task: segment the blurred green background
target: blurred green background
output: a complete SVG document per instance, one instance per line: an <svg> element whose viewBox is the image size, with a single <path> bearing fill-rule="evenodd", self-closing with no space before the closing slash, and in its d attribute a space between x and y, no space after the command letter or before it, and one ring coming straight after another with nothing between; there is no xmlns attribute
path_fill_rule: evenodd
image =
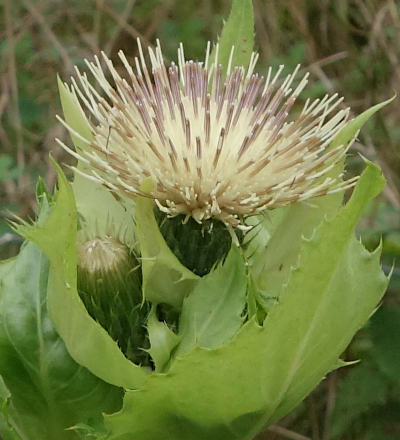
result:
<svg viewBox="0 0 400 440"><path fill-rule="evenodd" d="M6 221L13 213L25 218L33 217L35 211L34 188L38 176L42 175L50 186L54 185L55 173L49 162L49 153L62 163L70 161L54 141L55 136L69 143L65 129L55 119L55 114L61 114L56 82L57 72L66 81L73 73L73 65L84 66L83 59L103 50L114 60L119 49L123 49L129 58L137 54L135 38L140 37L146 46L160 38L166 60L175 60L178 43L184 41L186 57L203 58L206 40L214 41L230 8L230 0L39 0L1 0L0 8L0 258L10 257L18 251L21 242L10 230ZM363 359L361 363L332 373L299 408L258 438L266 440L393 440L400 439L400 107L398 99L373 118L364 129L353 146L348 165L348 174L358 173L363 165L361 155L380 164L388 182L383 194L368 207L359 228L359 234L368 248L373 249L383 240L383 269L392 274L390 287L381 307L343 356L348 360ZM311 82L301 99L339 92L355 114L400 92L400 2L393 0L254 0L256 24L256 49L260 52L259 72L264 73L267 66L285 64L288 71L300 62L304 71L311 71Z"/></svg>

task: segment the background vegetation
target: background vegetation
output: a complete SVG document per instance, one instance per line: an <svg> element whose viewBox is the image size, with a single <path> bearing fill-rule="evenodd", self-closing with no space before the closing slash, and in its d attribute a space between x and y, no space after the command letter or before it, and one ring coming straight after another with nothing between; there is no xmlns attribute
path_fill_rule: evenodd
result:
<svg viewBox="0 0 400 440"><path fill-rule="evenodd" d="M48 160L49 152L60 162L70 161L54 142L55 136L69 143L65 130L54 118L61 112L56 83L56 73L66 80L73 74L73 65L83 66L83 59L103 50L113 59L120 48L130 57L136 55L136 38L140 37L145 44L154 44L156 38L160 38L167 59L175 59L177 45L183 40L187 56L202 59L206 40L214 40L230 7L230 0L40 0L2 0L0 14L0 259L16 253L21 242L8 228L6 220L13 212L25 218L34 215L35 203L33 195L36 180L41 174L49 185L54 184L55 173ZM362 359L361 363L331 374L299 408L259 438L266 440L292 439L296 440L394 440L400 438L400 265L396 259L400 253L400 107L398 99L372 119L353 146L348 168L349 173L357 173L363 166L360 154L380 164L388 181L382 196L373 203L365 214L359 231L363 241L372 249L378 245L382 237L385 272L392 272L391 284L382 306L356 338L344 357L348 360ZM260 54L259 73L269 65L285 64L288 71L298 63L312 74L311 84L303 98L317 96L338 91L356 114L400 91L400 4L394 0L254 0L256 23L256 45Z"/></svg>

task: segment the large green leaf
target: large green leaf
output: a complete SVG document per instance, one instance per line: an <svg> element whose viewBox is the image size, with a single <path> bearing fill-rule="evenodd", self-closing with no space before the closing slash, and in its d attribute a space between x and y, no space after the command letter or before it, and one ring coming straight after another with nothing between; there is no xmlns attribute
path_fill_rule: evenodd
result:
<svg viewBox="0 0 400 440"><path fill-rule="evenodd" d="M233 0L231 12L227 21L224 25L219 41L218 64L221 64L226 72L232 48L234 46L234 51L232 61L232 66L248 66L253 49L254 43L254 18L252 0ZM215 59L215 48L210 59Z"/></svg>
<svg viewBox="0 0 400 440"><path fill-rule="evenodd" d="M141 258L143 278L143 294L146 299L155 303L165 303L173 306L177 309L181 307L183 300L191 291L200 278L180 263L168 246L161 233L154 215L154 201L150 198L142 197L138 197L136 203L136 232L139 242ZM150 192L152 187L152 181L147 181L143 183L143 192Z"/></svg>
<svg viewBox="0 0 400 440"><path fill-rule="evenodd" d="M302 240L299 265L291 274L279 301L268 314L263 326L259 326L254 320L249 321L232 341L216 349L196 348L181 358L175 360L167 374L153 375L140 391L126 392L123 409L118 413L106 417L106 424L112 431L110 439L119 440L163 438L167 440L233 439L250 440L267 426L287 413L307 395L325 375L339 364L338 359L355 333L367 320L386 289L387 280L380 268L379 249L370 255L355 238L353 231L362 209L382 188L384 181L378 168L369 163L347 205L332 219L326 219L310 238Z"/></svg>
<svg viewBox="0 0 400 440"><path fill-rule="evenodd" d="M77 215L73 193L71 187L59 167L55 163L58 173L58 191L55 204L46 222L42 225L35 224L32 226L24 224L17 227L17 231L26 238L36 243L48 257L50 261L48 300L48 309L57 331L64 341L69 352L75 361L89 369L93 374L114 385L121 386L132 389L140 387L144 382L148 373L142 368L129 361L119 349L117 345L103 328L89 316L78 294L76 284L76 247Z"/></svg>
<svg viewBox="0 0 400 440"><path fill-rule="evenodd" d="M77 438L73 432L64 430L72 425L90 418L100 418L103 411L112 412L118 409L122 402L122 389L107 384L73 361L67 351L63 342L55 331L48 315L46 304L48 289L49 261L42 251L33 243L26 243L17 258L1 264L2 270L0 285L0 373L9 392L9 423L23 440L28 439L52 440L57 439L73 439ZM14 438L9 434L3 431L4 438Z"/></svg>
<svg viewBox="0 0 400 440"><path fill-rule="evenodd" d="M225 263L220 265L212 272L203 278L196 286L189 296L184 300L179 325L179 333L182 338L174 356L181 356L190 351L197 345L204 348L213 348L221 346L232 338L240 328L243 323L243 314L246 300L247 282L246 268L239 247L233 246L228 255Z"/></svg>

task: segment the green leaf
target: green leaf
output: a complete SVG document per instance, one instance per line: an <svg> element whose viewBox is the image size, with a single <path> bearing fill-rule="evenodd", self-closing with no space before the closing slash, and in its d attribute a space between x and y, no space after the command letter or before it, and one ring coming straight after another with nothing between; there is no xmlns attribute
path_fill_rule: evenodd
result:
<svg viewBox="0 0 400 440"><path fill-rule="evenodd" d="M122 405L122 390L105 383L72 360L60 338L55 331L48 315L46 304L48 288L49 263L47 258L34 243L27 243L23 247L18 257L0 265L7 270L2 273L0 283L0 373L9 392L9 402L11 410L9 423L22 438L47 440L62 439L76 439L75 434L64 430L73 424L94 417L101 417L103 411L113 412Z"/></svg>
<svg viewBox="0 0 400 440"><path fill-rule="evenodd" d="M130 362L119 349L117 345L103 328L89 316L78 294L76 284L76 244L77 214L72 190L60 168L55 164L58 174L58 192L54 206L47 221L42 225L21 225L17 227L17 232L38 245L48 257L51 263L49 275L48 300L48 307L51 318L55 325L56 329L64 341L70 354L76 362L89 369L93 374L114 385L134 389L140 387L144 382L147 376L146 370Z"/></svg>
<svg viewBox="0 0 400 440"><path fill-rule="evenodd" d="M135 242L134 225L133 221L134 207L133 201L128 199L116 200L112 193L102 185L86 178L80 174L75 172L74 180L72 185L77 207L80 217L84 219L85 230L90 233L98 235L104 235L108 234L112 231L118 234L125 239L127 245L133 246ZM77 99L70 89L58 78L58 84L61 102L66 123L76 132L89 141L93 139L93 135L89 124L81 108ZM71 133L71 138L78 152L87 149L87 145L77 136ZM87 165L78 160L77 168L82 172L90 175L90 171Z"/></svg>
<svg viewBox="0 0 400 440"><path fill-rule="evenodd" d="M332 366L338 361L328 355L328 348L341 347L335 354L336 359L349 343L352 337L370 316L386 289L388 282L380 267L380 248L370 254L354 236L353 232L364 206L381 191L385 183L379 167L367 161L367 166L358 183L350 200L335 218L325 220L310 239L305 241L302 247L299 266L293 271L282 295L281 303L268 315L264 327L268 327L268 322L277 332L282 325L294 337L290 342L294 348L297 340L299 346L285 380L287 388L285 397L273 417L273 421L277 420L298 404L307 394L306 390L312 389L325 374L328 369L328 361ZM279 314L279 307L291 309L291 313ZM296 295L303 297L300 305L296 301ZM280 347L285 354L285 342ZM313 368L313 374L306 374ZM339 331L338 326L345 326ZM302 319L296 318L300 314Z"/></svg>
<svg viewBox="0 0 400 440"><path fill-rule="evenodd" d="M234 45L234 50L232 62L232 66L243 66L247 68L253 50L254 42L254 18L252 0L233 0L231 12L229 17L223 28L219 42L218 63L221 64L226 72L232 48ZM215 48L210 59L215 59Z"/></svg>
<svg viewBox="0 0 400 440"><path fill-rule="evenodd" d="M141 197L137 197L136 204L136 233L139 243L142 262L143 284L143 294L146 299L154 303L165 303L173 306L178 309L181 307L183 299L189 294L197 282L200 278L188 269L182 265L169 248L162 235L157 224L153 211L154 207L154 203L151 198ZM148 181L143 184L143 192L151 192L152 183Z"/></svg>
<svg viewBox="0 0 400 440"><path fill-rule="evenodd" d="M305 397L330 370L338 365L338 359L355 333L369 317L387 286L387 281L379 266L379 249L370 255L353 236L354 227L363 208L382 188L384 181L378 168L369 162L349 202L333 219L325 220L310 239L302 241L299 267L293 271L277 305L272 308L261 328L253 319L243 326L237 336L224 346L213 349L195 348L181 358L176 358L167 374L152 375L141 391L125 393L123 409L118 413L105 417L106 426L111 430L110 440L128 440L135 438L150 440L154 438L196 440L204 439L213 440L250 440L267 426L285 415Z"/></svg>
<svg viewBox="0 0 400 440"><path fill-rule="evenodd" d="M173 350L179 342L181 338L168 328L166 324L159 321L156 315L156 306L153 306L148 319L147 327L149 335L150 345L151 346L148 350L155 364L155 372L161 372L169 361Z"/></svg>
<svg viewBox="0 0 400 440"><path fill-rule="evenodd" d="M381 371L390 379L400 384L400 306L390 306L379 309L371 321L371 329L372 339L374 344L372 350L375 359Z"/></svg>
<svg viewBox="0 0 400 440"><path fill-rule="evenodd" d="M220 265L212 272L200 280L189 296L184 300L179 325L179 333L182 339L175 353L176 357L182 356L196 346L207 348L213 348L221 346L230 340L238 331L243 323L243 313L246 301L247 277L245 265L239 248L233 245L225 263Z"/></svg>

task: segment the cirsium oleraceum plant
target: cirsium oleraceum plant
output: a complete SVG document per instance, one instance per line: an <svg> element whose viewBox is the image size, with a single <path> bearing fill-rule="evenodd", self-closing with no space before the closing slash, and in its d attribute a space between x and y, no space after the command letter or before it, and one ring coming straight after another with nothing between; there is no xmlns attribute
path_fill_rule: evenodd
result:
<svg viewBox="0 0 400 440"><path fill-rule="evenodd" d="M253 52L253 23L251 1L235 1L217 47L207 47L205 61L186 61L182 45L178 52L178 64L165 64L159 45L146 56L139 43L139 57L135 60L120 52L121 69L106 57L87 63L94 80L78 71L70 86L59 82L64 118L75 148L61 143L78 161L70 184L58 166L58 188L52 196L40 180L37 189L39 216L33 225L22 222L14 227L27 239L17 258L0 263L0 361L2 412L0 431L4 439L73 439L150 440L251 439L292 410L331 371L347 363L339 358L357 330L368 320L388 285L379 263L380 249L368 253L353 232L364 206L379 193L385 183L378 167L369 162L359 178L344 179L345 154L364 122L385 103L375 106L353 120L336 94L298 106L299 96L307 84L307 75L299 75L298 69L284 77L281 69L268 69L265 77L255 73L257 57ZM343 191L353 187L349 200L343 204Z"/></svg>

